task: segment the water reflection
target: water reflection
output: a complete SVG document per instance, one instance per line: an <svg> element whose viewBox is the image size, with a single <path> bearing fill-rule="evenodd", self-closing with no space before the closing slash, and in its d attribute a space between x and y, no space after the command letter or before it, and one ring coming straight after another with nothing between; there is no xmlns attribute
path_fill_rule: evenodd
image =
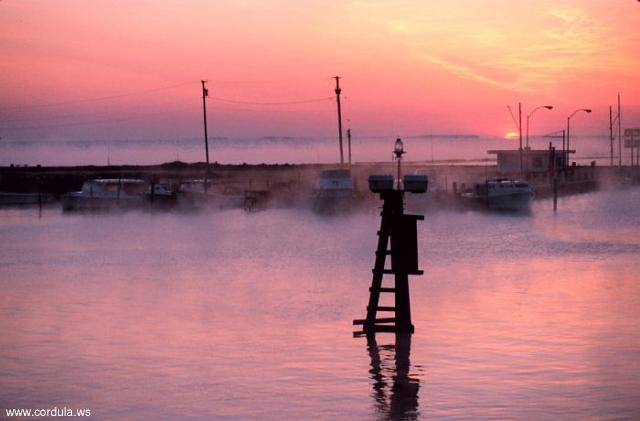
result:
<svg viewBox="0 0 640 421"><path fill-rule="evenodd" d="M190 213L63 214L57 209L44 207L41 221L33 209L0 209L0 333L0 404L16 408L87 407L100 419L282 419L285 411L289 419L640 419L640 287L637 263L640 259L640 189L568 197L556 215L547 202L535 203L533 218L516 218L477 213L434 212L418 232L426 275L411 282L412 315L416 328L410 348L396 343L393 335L379 334L366 351L364 341L351 338L350 318L362 312L379 221L377 213L325 219L310 212L277 209L255 214L233 211Z"/></svg>
<svg viewBox="0 0 640 421"><path fill-rule="evenodd" d="M375 335L367 336L367 347L371 362L370 376L373 381L373 389L372 396L375 402L376 415L382 419L403 420L414 420L418 418L418 403L419 379L410 376L410 363L411 335L399 334L395 336L395 343L378 345Z"/></svg>

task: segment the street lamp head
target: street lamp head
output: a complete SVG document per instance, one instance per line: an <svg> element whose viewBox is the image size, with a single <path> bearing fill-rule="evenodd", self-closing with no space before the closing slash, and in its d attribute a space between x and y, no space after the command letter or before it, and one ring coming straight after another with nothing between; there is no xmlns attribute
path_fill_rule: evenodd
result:
<svg viewBox="0 0 640 421"><path fill-rule="evenodd" d="M401 157L405 152L403 148L403 143L401 139L399 138L397 138L395 142L393 154L394 153L398 159L401 158Z"/></svg>
<svg viewBox="0 0 640 421"><path fill-rule="evenodd" d="M568 119L570 119L572 117L577 113L581 111L583 111L587 113L591 113L592 111L591 109L583 108L582 109L578 109L574 111L571 115L569 115Z"/></svg>
<svg viewBox="0 0 640 421"><path fill-rule="evenodd" d="M553 108L553 106L548 105L543 107L547 108L545 109L552 110Z"/></svg>

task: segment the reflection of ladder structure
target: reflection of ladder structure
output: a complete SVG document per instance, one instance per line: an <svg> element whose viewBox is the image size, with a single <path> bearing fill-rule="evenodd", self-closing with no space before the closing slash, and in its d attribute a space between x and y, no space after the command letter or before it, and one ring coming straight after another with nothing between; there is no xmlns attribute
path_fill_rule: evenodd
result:
<svg viewBox="0 0 640 421"><path fill-rule="evenodd" d="M377 249L366 319L353 320L353 325L363 325L363 331L354 332L354 336L372 335L378 332L413 333L414 329L411 319L409 287L408 282L408 275L422 275L422 271L418 269L417 221L425 218L421 215L408 215L403 213L403 190L387 190L379 192L384 201ZM381 293L394 293L394 306L379 305ZM395 283L393 287L382 286L383 275L394 275ZM378 312L393 313L394 317L378 317ZM391 256L391 268L386 268L387 255Z"/></svg>
<svg viewBox="0 0 640 421"><path fill-rule="evenodd" d="M374 405L378 414L384 419L392 419L413 420L418 419L418 403L420 384L420 379L411 373L410 353L411 349L411 334L397 334L393 345L387 344L378 344L375 335L367 335L367 347L371 362L369 371L373 382L371 395L375 401ZM395 360L395 364L390 363Z"/></svg>

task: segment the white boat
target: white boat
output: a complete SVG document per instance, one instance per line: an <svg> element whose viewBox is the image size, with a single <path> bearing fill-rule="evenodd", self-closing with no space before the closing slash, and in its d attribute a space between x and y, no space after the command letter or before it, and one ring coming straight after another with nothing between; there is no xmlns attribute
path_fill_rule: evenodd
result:
<svg viewBox="0 0 640 421"><path fill-rule="evenodd" d="M354 183L349 169L332 169L330 170L323 170L315 184L314 189L314 201L313 206L316 211L325 212L329 212L345 210L353 205L355 196Z"/></svg>
<svg viewBox="0 0 640 421"><path fill-rule="evenodd" d="M498 178L494 179L488 179L483 182L474 183L472 190L462 193L462 198L471 199L493 210L519 211L528 210L534 195L532 187L527 182L504 178Z"/></svg>
<svg viewBox="0 0 640 421"><path fill-rule="evenodd" d="M173 206L177 201L177 193L169 184L165 183L159 183L151 182L145 194L147 201L151 207L157 206L164 207L169 206Z"/></svg>
<svg viewBox="0 0 640 421"><path fill-rule="evenodd" d="M100 210L116 208L124 208L135 207L143 205L146 200L147 186L145 181L140 179L94 179L83 182L81 191L68 193L61 196L61 202L64 210Z"/></svg>

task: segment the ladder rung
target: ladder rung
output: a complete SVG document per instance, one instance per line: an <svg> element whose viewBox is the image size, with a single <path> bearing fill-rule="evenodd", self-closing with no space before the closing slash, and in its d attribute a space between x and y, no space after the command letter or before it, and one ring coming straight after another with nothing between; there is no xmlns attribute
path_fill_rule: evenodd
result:
<svg viewBox="0 0 640 421"><path fill-rule="evenodd" d="M407 275L423 275L425 271L419 270L414 270L406 272ZM382 274L396 274L396 271L392 269L383 269L381 270ZM375 274L378 272L376 269L372 269L372 273Z"/></svg>
<svg viewBox="0 0 640 421"><path fill-rule="evenodd" d="M374 319L373 323L375 324L380 323L395 323L396 319L395 317L391 317L389 318L380 318ZM367 323L367 319L355 319L357 320L353 320L353 325L363 325Z"/></svg>
<svg viewBox="0 0 640 421"><path fill-rule="evenodd" d="M379 318L375 319L375 323L394 323L396 322L396 318L394 317L390 317L386 318Z"/></svg>
<svg viewBox="0 0 640 421"><path fill-rule="evenodd" d="M382 287L378 289L377 290L378 292L395 292L395 288ZM370 292L374 292L376 289L372 287L370 287L369 290Z"/></svg>
<svg viewBox="0 0 640 421"><path fill-rule="evenodd" d="M385 306L378 306L377 309L377 311L386 311L395 312L395 307Z"/></svg>
<svg viewBox="0 0 640 421"><path fill-rule="evenodd" d="M397 330L395 325L374 325L373 330L376 332L396 332L396 330Z"/></svg>
<svg viewBox="0 0 640 421"><path fill-rule="evenodd" d="M389 250L388 250L381 252L377 251L374 253L378 256L379 255L390 255L391 253L391 251Z"/></svg>

